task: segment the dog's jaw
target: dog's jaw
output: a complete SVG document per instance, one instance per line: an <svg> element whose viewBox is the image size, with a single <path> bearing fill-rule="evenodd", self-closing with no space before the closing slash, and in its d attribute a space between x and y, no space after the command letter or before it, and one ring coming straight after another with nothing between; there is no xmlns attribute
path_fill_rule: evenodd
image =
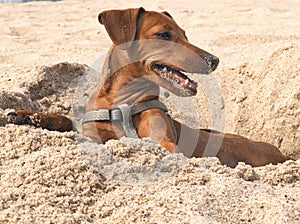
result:
<svg viewBox="0 0 300 224"><path fill-rule="evenodd" d="M194 81L188 77L187 78L187 73L184 72L170 67L162 64L154 63L151 67L152 70L159 75L159 77L165 81L166 81L172 85L173 87L172 89L168 89L177 95L182 96L191 96L196 95L198 86L197 82Z"/></svg>

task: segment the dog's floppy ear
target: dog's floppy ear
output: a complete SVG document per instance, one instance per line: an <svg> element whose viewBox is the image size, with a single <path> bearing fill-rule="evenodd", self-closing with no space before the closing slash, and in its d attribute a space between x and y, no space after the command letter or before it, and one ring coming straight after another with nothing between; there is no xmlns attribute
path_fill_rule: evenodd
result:
<svg viewBox="0 0 300 224"><path fill-rule="evenodd" d="M115 45L119 45L128 42L133 41L135 38L137 29L137 25L138 19L141 14L145 12L145 9L141 7L141 8L130 9L122 10L110 10L101 12L98 16L99 23L104 25L111 39Z"/></svg>
<svg viewBox="0 0 300 224"><path fill-rule="evenodd" d="M163 14L173 19L173 18L167 11L163 11L162 14Z"/></svg>

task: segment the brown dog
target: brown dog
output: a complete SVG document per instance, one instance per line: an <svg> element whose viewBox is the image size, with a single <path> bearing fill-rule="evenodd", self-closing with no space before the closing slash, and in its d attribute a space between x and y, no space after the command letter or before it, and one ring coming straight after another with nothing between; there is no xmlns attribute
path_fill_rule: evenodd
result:
<svg viewBox="0 0 300 224"><path fill-rule="evenodd" d="M86 108L88 114L83 123L83 134L97 142L102 143L110 139L117 139L123 136L151 137L155 141L171 152L181 152L190 157L202 157L206 150L212 150L221 162L231 167L235 167L240 160L253 166L261 166L271 163L276 164L288 160L276 147L266 143L253 141L238 135L220 133L213 131L192 129L172 119L166 112L165 106L157 103L159 92L159 85L178 95L185 97L195 95L197 91L197 83L187 78L186 73L208 74L217 68L218 58L204 51L189 43L184 31L177 25L172 17L166 12L145 11L142 7L137 9L115 10L104 11L98 15L99 22L104 25L113 43L108 55L101 75L102 79ZM20 110L9 114L14 124L29 124L53 130L65 131L73 129L71 122L61 115L50 115ZM100 115L96 110L101 110ZM142 109L136 109L141 105Z"/></svg>

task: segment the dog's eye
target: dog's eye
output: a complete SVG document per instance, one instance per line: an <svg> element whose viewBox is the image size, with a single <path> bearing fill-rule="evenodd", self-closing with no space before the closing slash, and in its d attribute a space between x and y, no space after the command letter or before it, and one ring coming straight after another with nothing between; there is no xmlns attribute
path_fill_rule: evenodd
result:
<svg viewBox="0 0 300 224"><path fill-rule="evenodd" d="M157 36L162 39L167 40L171 40L172 37L170 33L168 32L163 32L159 33L156 33L156 37Z"/></svg>

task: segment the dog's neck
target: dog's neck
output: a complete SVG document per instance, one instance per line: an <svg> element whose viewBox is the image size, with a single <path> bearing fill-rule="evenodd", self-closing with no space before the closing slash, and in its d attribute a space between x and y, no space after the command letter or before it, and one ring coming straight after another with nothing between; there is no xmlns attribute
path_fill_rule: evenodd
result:
<svg viewBox="0 0 300 224"><path fill-rule="evenodd" d="M101 75L101 80L98 85L96 92L94 93L88 106L87 111L91 110L102 109L110 109L125 103L129 105L134 105L141 102L149 100L154 100L158 99L159 91L159 86L145 78L141 77L145 71L143 67L140 62L135 62L131 63L126 54L113 54L111 49L105 62Z"/></svg>

